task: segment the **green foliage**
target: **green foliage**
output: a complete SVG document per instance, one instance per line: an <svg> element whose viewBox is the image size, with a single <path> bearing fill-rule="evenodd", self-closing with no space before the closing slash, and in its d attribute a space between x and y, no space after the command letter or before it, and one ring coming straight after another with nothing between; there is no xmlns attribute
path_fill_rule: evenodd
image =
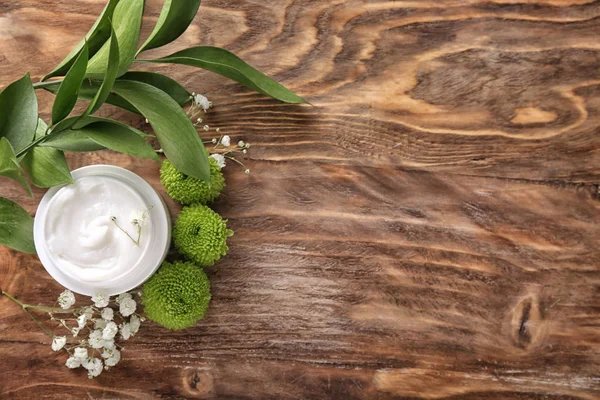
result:
<svg viewBox="0 0 600 400"><path fill-rule="evenodd" d="M73 63L76 57L87 42L90 56L96 54L100 48L104 45L111 35L111 28L110 19L112 18L114 10L120 0L109 0L107 5L90 30L86 35L79 43L54 70L45 76L42 80L44 81L52 77L59 76L64 76Z"/></svg>
<svg viewBox="0 0 600 400"><path fill-rule="evenodd" d="M296 104L303 103L308 103L304 99L249 65L237 56L226 50L217 47L203 46L199 46L177 52L169 56L154 60L139 60L142 61L156 63L170 63L187 65L202 68L219 74L235 81L251 89L274 98L283 102Z"/></svg>
<svg viewBox="0 0 600 400"><path fill-rule="evenodd" d="M171 42L176 39L185 32L197 13L202 0L188 0L184 1L174 0L165 0L161 13L154 29L147 40L141 47L138 53L142 51L160 47Z"/></svg>
<svg viewBox="0 0 600 400"><path fill-rule="evenodd" d="M104 150L104 146L100 145L87 137L82 135L76 135L62 136L63 133L69 131L74 124L81 118L79 117L70 117L58 123L51 131L51 134L46 136L45 140L39 143L37 147L51 147L65 151L78 152L89 152L93 151ZM89 117L79 120L80 124L96 119L96 117Z"/></svg>
<svg viewBox="0 0 600 400"><path fill-rule="evenodd" d="M182 106L190 100L191 94L176 81L164 75L152 72L140 71L131 71L119 78L119 80L143 82L153 86L161 90L166 93L181 106ZM97 94L101 84L97 81L85 80L79 92L79 98L92 101ZM135 107L117 95L109 93L105 101L109 104L119 107L138 114L141 114ZM46 83L43 88L52 93L56 93L60 83Z"/></svg>
<svg viewBox="0 0 600 400"><path fill-rule="evenodd" d="M119 69L120 59L118 39L115 32L111 26L111 35L109 53L104 79L96 93L92 98L88 107L82 116L83 118L97 111L109 96L117 76Z"/></svg>
<svg viewBox="0 0 600 400"><path fill-rule="evenodd" d="M28 175L34 185L43 188L48 188L54 186L73 182L68 165L63 152L57 149L35 146L22 158L21 165ZM36 139L43 137L46 133L47 127L46 123L40 119L37 126Z"/></svg>
<svg viewBox="0 0 600 400"><path fill-rule="evenodd" d="M186 114L172 98L164 92L148 84L134 81L117 81L113 89L115 93L130 103L148 119L154 130L166 156L178 169L187 175L208 182L210 178L210 171L207 153L196 129Z"/></svg>
<svg viewBox="0 0 600 400"><path fill-rule="evenodd" d="M121 77L120 80L134 81L148 84L166 93L181 106L188 102L191 98L191 93L188 91L176 81L167 76L158 73L143 71L130 71Z"/></svg>
<svg viewBox="0 0 600 400"><path fill-rule="evenodd" d="M169 329L176 330L184 329L193 325L206 314L211 297L209 280L202 268L190 262L176 262L172 264L165 261L160 268L144 285L142 300L146 314L152 320Z"/></svg>
<svg viewBox="0 0 600 400"><path fill-rule="evenodd" d="M78 93L85 76L88 60L88 47L86 43L80 53L66 75L57 92L52 111L52 124L55 124L66 118L73 109L77 101Z"/></svg>
<svg viewBox="0 0 600 400"><path fill-rule="evenodd" d="M226 222L218 214L206 206L200 204L183 207L173 229L173 238L175 246L184 257L202 266L211 266L223 256L227 254L228 248L226 242L228 237L233 236L233 230L227 229Z"/></svg>
<svg viewBox="0 0 600 400"><path fill-rule="evenodd" d="M6 246L25 253L32 254L36 253L33 236L33 219L24 209L17 204L7 199L0 197L0 243Z"/></svg>
<svg viewBox="0 0 600 400"><path fill-rule="evenodd" d="M203 181L186 175L179 171L172 163L167 160L163 162L160 173L161 181L170 197L184 204L191 204L195 203L206 204L215 200L220 194L225 186L225 180L220 168L215 159L209 157L210 169L210 182L208 183Z"/></svg>
<svg viewBox="0 0 600 400"><path fill-rule="evenodd" d="M117 76L120 76L126 73L134 59L139 38L141 24L144 7L144 0L120 0L114 10L112 21L112 25L116 34L119 46L119 64ZM100 49L90 60L86 74L87 77L93 79L102 79L105 75L110 55L110 41L106 41Z"/></svg>
<svg viewBox="0 0 600 400"><path fill-rule="evenodd" d="M33 197L31 189L22 171L10 142L3 136L0 140L0 176L5 176L18 182L27 190L31 197Z"/></svg>
<svg viewBox="0 0 600 400"><path fill-rule="evenodd" d="M34 90L31 83L29 73L22 78L12 83L0 93L0 138L6 138L10 143L17 153L31 143L35 134L38 120L38 105Z"/></svg>
<svg viewBox="0 0 600 400"><path fill-rule="evenodd" d="M43 146L64 150L75 151L88 151L89 141L94 142L102 148L106 148L138 157L151 159L160 162L160 159L151 145L145 140L142 132L123 124L119 124L107 119L93 118L88 120L81 128L67 130L51 137L43 143ZM83 144L82 148L77 147ZM91 123L88 121L96 121Z"/></svg>

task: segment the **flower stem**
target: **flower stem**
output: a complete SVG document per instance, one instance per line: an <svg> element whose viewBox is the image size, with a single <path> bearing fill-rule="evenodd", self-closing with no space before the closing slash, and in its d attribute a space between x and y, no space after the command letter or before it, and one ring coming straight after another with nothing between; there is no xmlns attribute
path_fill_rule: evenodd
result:
<svg viewBox="0 0 600 400"><path fill-rule="evenodd" d="M39 321L27 308L39 308L36 306L31 306L23 303L18 300L9 294L3 291L2 294L3 295L8 298L16 304L20 306L31 318L44 332L47 335L51 338L54 338L53 334L48 331Z"/></svg>
<svg viewBox="0 0 600 400"><path fill-rule="evenodd" d="M235 162L244 168L246 168L245 164L244 164L240 161L234 158L235 157L226 156L225 154L225 158L229 159L230 160Z"/></svg>
<svg viewBox="0 0 600 400"><path fill-rule="evenodd" d="M58 84L62 83L63 80L53 80L55 81L40 82L36 82L31 85L35 88L33 89L42 89L47 87L52 86L58 83Z"/></svg>
<svg viewBox="0 0 600 400"><path fill-rule="evenodd" d="M139 241L141 236L141 227L138 227L138 239L136 240L125 230L121 227L120 227L116 221L116 217L112 216L114 217L111 217L112 222L115 224L118 229L119 229L129 237L133 242L135 244L139 247L140 243Z"/></svg>

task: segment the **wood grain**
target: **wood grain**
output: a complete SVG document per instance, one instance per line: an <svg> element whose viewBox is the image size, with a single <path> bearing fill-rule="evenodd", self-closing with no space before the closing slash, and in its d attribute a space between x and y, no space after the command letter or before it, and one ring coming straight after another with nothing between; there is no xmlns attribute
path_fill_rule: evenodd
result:
<svg viewBox="0 0 600 400"><path fill-rule="evenodd" d="M401 0L274 0L270 2L205 0L191 29L178 42L152 52L155 57L199 43L227 47L311 101L316 107L283 106L212 74L185 67L157 66L152 68L178 79L191 90L207 94L216 105L205 120L212 127L253 144L246 160L252 174L228 166L226 192L215 206L235 230L229 256L209 270L214 297L207 317L192 329L172 333L148 322L127 346L122 364L94 381L63 367L64 356L51 353L48 341L17 307L0 298L0 399L223 398L228 399L599 399L600 391L600 2L588 0ZM30 71L36 80L49 71L85 33L103 6L103 0L10 0L0 3L0 78L3 86ZM0 287L30 303L48 303L61 291L35 257L0 248ZM133 170L162 192L156 163L107 152L68 155L71 168L107 162ZM0 194L24 205L33 214L44 191L36 189L33 201L15 184L2 178ZM146 129L140 117L106 106L100 113ZM144 38L160 12L160 1L148 1ZM41 109L47 118L53 96L40 93ZM174 216L179 208L172 202L168 203Z"/></svg>

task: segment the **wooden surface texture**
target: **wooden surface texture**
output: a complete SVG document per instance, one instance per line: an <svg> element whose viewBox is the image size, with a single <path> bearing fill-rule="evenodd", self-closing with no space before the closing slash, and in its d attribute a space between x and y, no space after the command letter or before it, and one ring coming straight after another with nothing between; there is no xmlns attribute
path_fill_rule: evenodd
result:
<svg viewBox="0 0 600 400"><path fill-rule="evenodd" d="M315 107L282 105L210 73L187 67L156 65L152 69L179 79L189 90L206 94L217 105L205 118L207 125L253 145L245 161L252 172L249 176L234 166L226 167L227 189L215 206L235 231L229 255L209 271L214 296L207 318L191 329L173 333L148 322L126 347L122 364L94 381L63 366L65 356L52 353L46 336L10 301L0 298L0 399L98 399L197 398L244 399L600 399L600 2L585 0L205 0L190 30L179 41L151 53L156 57L197 44L225 46L308 99ZM105 4L103 0L1 0L0 5L0 87L30 72L37 81L62 59L89 28ZM1 247L0 252L0 287L29 303L50 303L61 290L35 258ZM70 168L107 162L139 173L162 193L156 163L105 151L68 155ZM33 215L44 191L36 190L32 201L18 185L2 177L0 195L23 204ZM99 113L147 130L141 117L107 106ZM161 1L148 1L143 36L147 36L160 11ZM39 92L42 114L48 119L53 96ZM178 206L168 203L175 217Z"/></svg>

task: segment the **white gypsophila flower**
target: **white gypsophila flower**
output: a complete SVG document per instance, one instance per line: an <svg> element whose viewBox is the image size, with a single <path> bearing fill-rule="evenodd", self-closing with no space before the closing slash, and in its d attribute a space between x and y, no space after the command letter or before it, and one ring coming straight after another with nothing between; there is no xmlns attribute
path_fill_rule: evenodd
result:
<svg viewBox="0 0 600 400"><path fill-rule="evenodd" d="M245 142L242 140L241 139L238 143L238 147L242 148L245 147Z"/></svg>
<svg viewBox="0 0 600 400"><path fill-rule="evenodd" d="M121 354L119 350L115 349L105 349L103 353L102 352L102 356L105 360L105 365L108 366L114 366L119 362L121 358Z"/></svg>
<svg viewBox="0 0 600 400"><path fill-rule="evenodd" d="M229 147L231 145L231 141L230 136L226 135L221 139L221 144L226 147Z"/></svg>
<svg viewBox="0 0 600 400"><path fill-rule="evenodd" d="M123 325L122 323L120 330L121 336L123 339L124 340L128 340L131 336L131 327L129 323L124 323Z"/></svg>
<svg viewBox="0 0 600 400"><path fill-rule="evenodd" d="M74 351L73 357L79 360L83 360L88 358L88 349L86 348L80 347L76 347Z"/></svg>
<svg viewBox="0 0 600 400"><path fill-rule="evenodd" d="M88 340L89 346L95 349L103 348L104 344L104 340L102 336L103 331L99 330L95 330L90 333Z"/></svg>
<svg viewBox="0 0 600 400"><path fill-rule="evenodd" d="M80 331L80 328L76 327L78 328L72 328L71 331L73 335L73 337L76 337Z"/></svg>
<svg viewBox="0 0 600 400"><path fill-rule="evenodd" d="M123 293L119 295L118 295L117 299L117 303L119 303L124 300L127 299L131 299L132 297L133 296L129 293Z"/></svg>
<svg viewBox="0 0 600 400"><path fill-rule="evenodd" d="M86 314L82 314L77 318L78 328L78 329L82 329L86 324L88 319Z"/></svg>
<svg viewBox="0 0 600 400"><path fill-rule="evenodd" d="M225 158L223 155L219 154L212 154L210 157L216 160L219 167L220 168L224 168L226 165Z"/></svg>
<svg viewBox="0 0 600 400"><path fill-rule="evenodd" d="M93 378L99 376L102 372L103 368L103 364L101 360L97 358L89 358L82 362L82 366L88 370L88 376L89 378Z"/></svg>
<svg viewBox="0 0 600 400"><path fill-rule="evenodd" d="M140 318L136 315L132 315L129 321L130 329L132 335L135 335L139 330L141 323L141 322Z"/></svg>
<svg viewBox="0 0 600 400"><path fill-rule="evenodd" d="M149 214L149 210L147 209L138 209L133 212L131 216L131 222L135 225L141 227L142 227L147 224Z"/></svg>
<svg viewBox="0 0 600 400"><path fill-rule="evenodd" d="M204 112L208 111L208 109L212 107L212 102L209 101L208 98L200 94L195 94L194 97L194 102L197 106L201 107L204 111Z"/></svg>
<svg viewBox="0 0 600 400"><path fill-rule="evenodd" d="M96 330L103 330L106 326L109 321L104 319L98 319L95 321L94 328Z"/></svg>
<svg viewBox="0 0 600 400"><path fill-rule="evenodd" d="M107 350L112 350L116 349L116 347L114 339L112 340L105 341L104 349Z"/></svg>
<svg viewBox="0 0 600 400"><path fill-rule="evenodd" d="M114 338L118 331L118 327L116 323L112 321L109 321L106 326L102 332L102 336L103 340L110 340Z"/></svg>
<svg viewBox="0 0 600 400"><path fill-rule="evenodd" d="M87 306L83 308L82 309L82 315L85 315L88 320L92 318L94 314L94 311L92 306Z"/></svg>
<svg viewBox="0 0 600 400"><path fill-rule="evenodd" d="M134 299L132 298L127 298L122 300L119 304L119 310L120 314L124 317L127 317L131 315L136 311L137 305Z"/></svg>
<svg viewBox="0 0 600 400"><path fill-rule="evenodd" d="M101 317L105 320L112 321L114 317L114 312L112 308L104 308L101 312Z"/></svg>
<svg viewBox="0 0 600 400"><path fill-rule="evenodd" d="M114 339L110 339L108 340L104 340L104 348L113 349L115 348L115 341Z"/></svg>
<svg viewBox="0 0 600 400"><path fill-rule="evenodd" d="M97 293L91 298L94 303L95 306L99 308L103 308L108 306L110 298L109 297L106 293L98 292L100 293Z"/></svg>
<svg viewBox="0 0 600 400"><path fill-rule="evenodd" d="M54 352L61 350L65 345L67 340L65 336L62 336L58 337L54 337L51 346L53 351L56 351Z"/></svg>
<svg viewBox="0 0 600 400"><path fill-rule="evenodd" d="M113 352L117 349L113 348L109 348L105 347L101 355L104 359L109 358L113 355Z"/></svg>
<svg viewBox="0 0 600 400"><path fill-rule="evenodd" d="M65 290L60 294L58 298L58 302L61 308L65 310L69 309L69 308L75 304L75 297L73 293L69 290Z"/></svg>
<svg viewBox="0 0 600 400"><path fill-rule="evenodd" d="M77 368L81 366L81 360L73 356L72 356L67 359L65 364L68 368L72 369Z"/></svg>
<svg viewBox="0 0 600 400"><path fill-rule="evenodd" d="M120 361L121 357L120 351L116 350L113 356L114 357L107 358L105 361L105 365L108 366L114 366Z"/></svg>

